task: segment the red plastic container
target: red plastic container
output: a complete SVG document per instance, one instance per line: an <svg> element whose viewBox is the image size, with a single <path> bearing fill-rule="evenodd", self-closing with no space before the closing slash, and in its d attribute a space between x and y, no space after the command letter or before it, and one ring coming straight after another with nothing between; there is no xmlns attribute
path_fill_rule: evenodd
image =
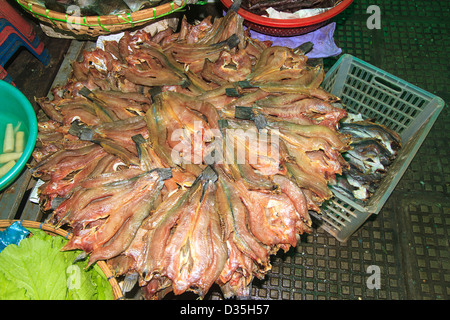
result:
<svg viewBox="0 0 450 320"><path fill-rule="evenodd" d="M312 17L295 19L276 19L260 16L240 8L238 12L245 20L244 24L248 27L255 31L274 36L295 36L307 33L315 30L329 22L329 20L336 16L347 8L354 0L344 0L331 9L325 12ZM233 4L232 0L221 0L221 1L227 9Z"/></svg>

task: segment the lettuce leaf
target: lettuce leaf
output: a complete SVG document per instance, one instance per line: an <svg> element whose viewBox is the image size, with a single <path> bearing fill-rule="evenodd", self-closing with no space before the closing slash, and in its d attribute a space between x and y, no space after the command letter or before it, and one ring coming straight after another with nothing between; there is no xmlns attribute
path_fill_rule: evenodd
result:
<svg viewBox="0 0 450 320"><path fill-rule="evenodd" d="M26 291L25 289L17 287L15 283L7 280L4 274L0 272L0 282L1 286L0 299L3 300L27 300Z"/></svg>
<svg viewBox="0 0 450 320"><path fill-rule="evenodd" d="M93 281L94 281L97 287L98 300L113 300L114 296L111 285L103 272L97 264L93 264L93 268L97 271L92 273L93 277Z"/></svg>
<svg viewBox="0 0 450 320"><path fill-rule="evenodd" d="M15 283L18 288L25 289L27 298L35 300L61 300L66 298L65 272L66 268L64 258L58 254L59 249L50 242L32 237L27 239L22 240L19 246L13 244L6 247L0 255L0 269L8 280Z"/></svg>
<svg viewBox="0 0 450 320"><path fill-rule="evenodd" d="M21 241L19 245L8 245L0 254L0 299L60 300L69 299L79 300L108 299L113 299L112 289L108 281L97 265L86 269L87 261L80 261L74 264L72 262L81 251L60 252L67 240L60 236L54 237L38 229L29 229L34 235Z"/></svg>

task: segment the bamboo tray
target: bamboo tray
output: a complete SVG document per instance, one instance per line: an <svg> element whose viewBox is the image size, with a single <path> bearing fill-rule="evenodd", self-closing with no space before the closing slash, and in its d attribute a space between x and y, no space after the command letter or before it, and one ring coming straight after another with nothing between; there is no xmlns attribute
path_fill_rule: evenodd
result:
<svg viewBox="0 0 450 320"><path fill-rule="evenodd" d="M13 223L17 221L21 221L23 227L27 228L31 228L40 229L48 232L52 234L61 236L67 239L71 239L71 233L67 231L61 229L57 229L45 223L41 222L31 221L25 220L0 220L0 229L5 229ZM117 301L118 300L124 299L121 288L110 270L107 265L104 261L98 261L97 264L103 272L107 278L112 288L114 297Z"/></svg>
<svg viewBox="0 0 450 320"><path fill-rule="evenodd" d="M119 32L132 28L139 27L157 19L181 10L186 6L186 0L182 0L181 4L177 5L174 1L150 8L128 13L102 16L71 16L65 13L49 10L44 7L26 0L16 0L23 9L51 28L64 34L79 36L85 36L96 37L103 35Z"/></svg>

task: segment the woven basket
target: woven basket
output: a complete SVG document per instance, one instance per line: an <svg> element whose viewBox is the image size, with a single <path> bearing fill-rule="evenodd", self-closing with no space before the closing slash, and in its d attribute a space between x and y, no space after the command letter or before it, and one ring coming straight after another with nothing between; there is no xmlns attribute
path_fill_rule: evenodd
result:
<svg viewBox="0 0 450 320"><path fill-rule="evenodd" d="M30 13L42 22L56 30L68 34L79 36L84 36L97 37L102 35L124 31L124 30L141 26L162 17L181 10L186 6L186 1L183 0L180 6L172 2L163 4L159 6L128 13L124 14L120 14L103 16L71 16L65 13L50 10L26 0L16 0L22 8Z"/></svg>
<svg viewBox="0 0 450 320"><path fill-rule="evenodd" d="M43 223L34 221L22 220L0 220L0 230L8 228L11 224L17 221L21 221L23 227L27 228L31 228L40 229L50 233L62 236L67 239L71 239L71 234L67 231L60 229L56 229L50 225ZM124 299L121 289L111 271L107 265L104 261L98 261L97 264L103 272L107 278L112 288L114 297L117 300Z"/></svg>

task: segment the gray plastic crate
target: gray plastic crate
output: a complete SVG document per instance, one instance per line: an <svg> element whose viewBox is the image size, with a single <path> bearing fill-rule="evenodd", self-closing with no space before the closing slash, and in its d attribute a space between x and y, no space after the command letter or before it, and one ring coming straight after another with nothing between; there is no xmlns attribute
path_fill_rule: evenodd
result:
<svg viewBox="0 0 450 320"><path fill-rule="evenodd" d="M337 62L326 74L322 87L326 90L341 98L344 105L349 112L360 114L365 118L375 119L377 123L382 124L395 131L402 137L402 148L375 192L368 201L364 203L333 190L335 197L323 204L321 217L322 222L321 227L340 241L344 242L373 214L378 214L408 167L443 108L445 103L442 99L351 55L345 54Z"/></svg>

